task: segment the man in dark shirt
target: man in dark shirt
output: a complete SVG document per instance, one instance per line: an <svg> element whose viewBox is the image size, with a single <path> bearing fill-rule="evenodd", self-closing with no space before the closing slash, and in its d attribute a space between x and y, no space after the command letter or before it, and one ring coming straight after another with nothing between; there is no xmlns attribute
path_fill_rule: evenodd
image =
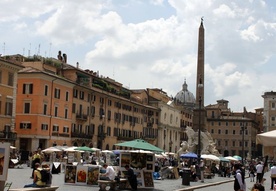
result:
<svg viewBox="0 0 276 191"><path fill-rule="evenodd" d="M135 174L134 173L133 169L130 168L129 165L126 165L125 168L127 171L127 177L132 189L135 190L137 190L137 178Z"/></svg>

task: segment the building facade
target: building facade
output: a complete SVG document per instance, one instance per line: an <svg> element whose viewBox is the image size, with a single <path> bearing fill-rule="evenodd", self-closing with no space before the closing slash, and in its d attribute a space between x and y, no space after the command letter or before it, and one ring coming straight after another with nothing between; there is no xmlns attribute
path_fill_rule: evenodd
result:
<svg viewBox="0 0 276 191"><path fill-rule="evenodd" d="M19 70L23 68L23 66L22 65L17 63L16 60L12 60L8 61L2 58L0 58L0 111L0 139L1 141L10 142L12 146L13 145L15 144L15 141L17 137L15 130L16 106L17 88L17 80L18 76L17 74Z"/></svg>
<svg viewBox="0 0 276 191"><path fill-rule="evenodd" d="M220 153L224 156L231 156L238 155L245 159L250 160L259 156L256 144L256 136L259 131L261 124L258 117L259 113L255 113L247 112L245 108L243 112L231 112L230 108L228 108L228 100L218 100L217 104L209 105L205 107L207 112L207 121L206 128L211 134L213 138L217 143L216 147Z"/></svg>

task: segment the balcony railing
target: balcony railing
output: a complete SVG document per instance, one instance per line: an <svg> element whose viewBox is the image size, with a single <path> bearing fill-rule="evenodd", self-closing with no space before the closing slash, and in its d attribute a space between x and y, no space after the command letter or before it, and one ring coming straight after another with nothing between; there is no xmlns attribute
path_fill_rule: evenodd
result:
<svg viewBox="0 0 276 191"><path fill-rule="evenodd" d="M130 141L136 138L132 137L134 136L129 137L123 136L119 136L118 135L117 140Z"/></svg>
<svg viewBox="0 0 276 191"><path fill-rule="evenodd" d="M71 137L77 138L81 138L92 139L93 135L94 134L89 133L91 134L82 133L78 132L72 132L71 135Z"/></svg>
<svg viewBox="0 0 276 191"><path fill-rule="evenodd" d="M88 117L86 117L88 116L82 113L77 113L76 115L76 119L79 120L81 120L86 121Z"/></svg>

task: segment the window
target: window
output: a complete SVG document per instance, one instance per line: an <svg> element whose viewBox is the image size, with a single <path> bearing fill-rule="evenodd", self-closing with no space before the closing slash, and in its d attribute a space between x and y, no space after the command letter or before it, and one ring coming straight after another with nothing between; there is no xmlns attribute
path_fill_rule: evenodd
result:
<svg viewBox="0 0 276 191"><path fill-rule="evenodd" d="M64 126L63 129L63 133L69 133L69 127L68 126Z"/></svg>
<svg viewBox="0 0 276 191"><path fill-rule="evenodd" d="M228 134L228 130L225 130L225 134Z"/></svg>
<svg viewBox="0 0 276 191"><path fill-rule="evenodd" d="M82 100L84 100L84 92L82 91L78 92L80 93L79 98Z"/></svg>
<svg viewBox="0 0 276 191"><path fill-rule="evenodd" d="M41 130L48 130L48 124L41 124Z"/></svg>
<svg viewBox="0 0 276 191"><path fill-rule="evenodd" d="M228 126L228 122L226 122L226 126Z"/></svg>
<svg viewBox="0 0 276 191"><path fill-rule="evenodd" d="M69 92L67 90L66 93L65 100L68 101L69 101Z"/></svg>
<svg viewBox="0 0 276 191"><path fill-rule="evenodd" d="M29 114L30 112L30 103L24 103L24 112L25 114Z"/></svg>
<svg viewBox="0 0 276 191"><path fill-rule="evenodd" d="M53 125L53 132L58 132L59 130L59 126L57 125Z"/></svg>
<svg viewBox="0 0 276 191"><path fill-rule="evenodd" d="M43 109L43 114L46 115L47 115L47 104L44 104Z"/></svg>
<svg viewBox="0 0 276 191"><path fill-rule="evenodd" d="M92 105L90 109L91 109L90 115L91 114L92 117L96 116L95 115L95 107L93 106Z"/></svg>
<svg viewBox="0 0 276 191"><path fill-rule="evenodd" d="M214 129L211 129L211 134L214 134Z"/></svg>
<svg viewBox="0 0 276 191"><path fill-rule="evenodd" d="M54 116L57 117L58 115L58 108L59 107L55 106Z"/></svg>
<svg viewBox="0 0 276 191"><path fill-rule="evenodd" d="M66 107L65 112L65 119L69 118L68 117L68 109Z"/></svg>
<svg viewBox="0 0 276 191"><path fill-rule="evenodd" d="M33 84L23 84L23 94L32 94L33 92Z"/></svg>
<svg viewBox="0 0 276 191"><path fill-rule="evenodd" d="M72 113L76 113L76 104L74 102L72 105Z"/></svg>
<svg viewBox="0 0 276 191"><path fill-rule="evenodd" d="M73 96L74 98L78 98L78 90L74 89L73 92Z"/></svg>
<svg viewBox="0 0 276 191"><path fill-rule="evenodd" d="M108 100L108 106L112 106L112 100Z"/></svg>
<svg viewBox="0 0 276 191"><path fill-rule="evenodd" d="M221 134L221 129L219 129L218 132L218 134Z"/></svg>
<svg viewBox="0 0 276 191"><path fill-rule="evenodd" d="M275 117L273 115L271 118L272 121L275 121Z"/></svg>
<svg viewBox="0 0 276 191"><path fill-rule="evenodd" d="M229 141L225 140L225 146L228 146L228 142Z"/></svg>
<svg viewBox="0 0 276 191"><path fill-rule="evenodd" d="M232 146L235 147L235 141L232 141Z"/></svg>
<svg viewBox="0 0 276 191"><path fill-rule="evenodd" d="M44 95L47 96L48 94L48 85L45 85L44 88Z"/></svg>
<svg viewBox="0 0 276 191"><path fill-rule="evenodd" d="M9 86L13 86L14 78L14 74L9 72L8 77L8 84Z"/></svg>
<svg viewBox="0 0 276 191"><path fill-rule="evenodd" d="M235 135L235 130L233 130L233 135Z"/></svg>
<svg viewBox="0 0 276 191"><path fill-rule="evenodd" d="M275 102L272 102L271 104L271 108L274 109L275 109Z"/></svg>
<svg viewBox="0 0 276 191"><path fill-rule="evenodd" d="M107 133L106 131L107 136L111 136L111 127L107 127Z"/></svg>
<svg viewBox="0 0 276 191"><path fill-rule="evenodd" d="M29 122L22 122L24 123L20 123L20 129L31 129L31 123Z"/></svg>
<svg viewBox="0 0 276 191"><path fill-rule="evenodd" d="M54 98L60 99L60 89L56 88L55 89L55 93L54 91L55 95L54 93Z"/></svg>
<svg viewBox="0 0 276 191"><path fill-rule="evenodd" d="M12 110L13 106L12 99L7 98L9 99L6 100L5 115L12 116Z"/></svg>

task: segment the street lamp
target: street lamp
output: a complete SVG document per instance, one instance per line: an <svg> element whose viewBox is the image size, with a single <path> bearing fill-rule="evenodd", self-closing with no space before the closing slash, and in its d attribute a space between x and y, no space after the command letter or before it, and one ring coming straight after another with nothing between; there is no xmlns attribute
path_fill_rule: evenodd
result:
<svg viewBox="0 0 276 191"><path fill-rule="evenodd" d="M244 141L245 143L244 138L244 132L246 128L244 125L244 123L242 127L241 126L242 134L242 157L241 155L242 159L242 164L244 164Z"/></svg>

